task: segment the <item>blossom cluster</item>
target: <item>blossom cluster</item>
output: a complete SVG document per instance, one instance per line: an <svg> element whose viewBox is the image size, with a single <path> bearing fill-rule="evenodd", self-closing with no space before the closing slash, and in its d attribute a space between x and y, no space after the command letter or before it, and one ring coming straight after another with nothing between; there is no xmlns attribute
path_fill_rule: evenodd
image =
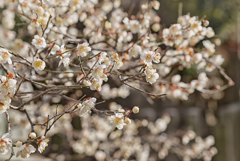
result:
<svg viewBox="0 0 240 161"><path fill-rule="evenodd" d="M22 156L20 157L23 158L27 158L31 155L30 154L35 152L36 150L34 146L28 143L34 143L34 142L38 144L38 150L41 154L47 145L48 146L47 142L50 141L43 136L39 137L36 137L36 133L33 132L29 134L28 138L29 139L25 142L20 141L20 140L15 143L15 145L17 148L16 157ZM11 134L7 133L2 135L0 142L0 152L1 154L5 154L9 151L10 151L13 145L12 143Z"/></svg>
<svg viewBox="0 0 240 161"><path fill-rule="evenodd" d="M1 90L0 97L0 114L1 114L7 111L10 107L11 101L11 97L14 96L16 90L16 86L17 82L14 78L13 80L14 76L13 73L10 73L6 76L0 76L0 92Z"/></svg>
<svg viewBox="0 0 240 161"><path fill-rule="evenodd" d="M213 146L215 143L213 136L209 136L205 138L198 136L194 131L190 130L181 133L174 136L166 134L166 130L171 119L167 113L154 122L147 121L146 119L133 121L129 126L125 126L122 130L112 131L112 127L106 122L106 120L96 115L83 119L82 126L83 130L76 135L79 139L73 143L72 147L75 152L81 154L85 156L94 156L98 160L107 160L105 159L116 160L121 158L126 160L133 159L138 161L155 159L156 153L159 159L164 159L168 154L173 152L182 157L184 161L195 159L202 159L205 161L211 160L212 157L217 154L217 149ZM143 133L141 131L143 130L147 130ZM89 128L90 125L91 131Z"/></svg>

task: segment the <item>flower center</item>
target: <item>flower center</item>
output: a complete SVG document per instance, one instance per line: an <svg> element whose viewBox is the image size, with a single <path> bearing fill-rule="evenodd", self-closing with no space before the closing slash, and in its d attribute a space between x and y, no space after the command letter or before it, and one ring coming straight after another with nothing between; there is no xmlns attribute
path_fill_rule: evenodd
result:
<svg viewBox="0 0 240 161"><path fill-rule="evenodd" d="M37 39L37 44L42 44L43 42L44 41L40 38Z"/></svg>
<svg viewBox="0 0 240 161"><path fill-rule="evenodd" d="M42 61L35 61L34 63L36 67L41 67L43 63Z"/></svg>
<svg viewBox="0 0 240 161"><path fill-rule="evenodd" d="M80 49L81 52L85 52L86 48L85 46L81 46Z"/></svg>
<svg viewBox="0 0 240 161"><path fill-rule="evenodd" d="M3 52L3 56L2 54L3 59L4 59L8 58L9 54L7 52Z"/></svg>
<svg viewBox="0 0 240 161"><path fill-rule="evenodd" d="M5 142L2 138L0 141L0 149L6 149L6 140Z"/></svg>

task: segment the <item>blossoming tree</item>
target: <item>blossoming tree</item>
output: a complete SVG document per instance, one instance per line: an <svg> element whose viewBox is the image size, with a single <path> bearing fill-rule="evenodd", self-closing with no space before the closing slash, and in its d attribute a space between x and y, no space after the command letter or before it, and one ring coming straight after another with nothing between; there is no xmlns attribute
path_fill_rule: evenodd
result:
<svg viewBox="0 0 240 161"><path fill-rule="evenodd" d="M121 158L127 159L134 156L135 160L149 160L151 147L162 160L170 152L182 157L187 161L193 158L202 158L209 161L218 151L213 147L214 139L211 135L205 139L198 136L191 130L176 136L169 136L164 133L170 120L170 116L166 114L154 122L144 120L131 121L131 113L137 114L142 107L135 106L127 110L114 102L109 105L110 110L98 110L97 105L118 97L127 98L132 89L149 96L153 99L164 97L171 99L187 100L189 95L197 91L204 93L213 93L221 91L234 84L221 67L224 60L222 56L215 52L215 46L220 44L211 42L215 34L206 19L195 16L185 15L179 17L177 23L162 29L159 16L152 17L152 12L159 9L160 5L158 1L150 1L141 5L138 13L134 15L122 11L120 0L52 0L0 0L1 14L0 39L0 65L3 73L0 77L0 113L2 118L5 112L8 130L0 139L0 154L11 152L9 160L14 156L23 158L27 158L37 150L42 153L52 135L61 131L67 133L70 144L75 152L93 156L98 160ZM210 81L207 72L218 70L225 80L226 84L222 86L218 85L210 86L206 83ZM194 67L199 76L194 79L186 81L173 71ZM30 133L25 140L13 141L12 136L17 135L10 130L16 126L22 127ZM75 132L71 123L72 117L77 115L82 116L82 131ZM151 136L144 141L144 137L136 136L140 128L147 128ZM111 145L110 149L105 145Z"/></svg>

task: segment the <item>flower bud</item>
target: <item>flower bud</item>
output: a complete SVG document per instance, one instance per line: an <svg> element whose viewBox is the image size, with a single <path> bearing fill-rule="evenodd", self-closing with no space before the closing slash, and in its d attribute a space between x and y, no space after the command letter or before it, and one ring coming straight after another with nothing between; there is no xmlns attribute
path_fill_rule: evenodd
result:
<svg viewBox="0 0 240 161"><path fill-rule="evenodd" d="M110 29L111 27L111 23L108 21L106 21L105 24L105 28Z"/></svg>
<svg viewBox="0 0 240 161"><path fill-rule="evenodd" d="M91 86L91 82L88 80L83 80L83 85L87 86Z"/></svg>
<svg viewBox="0 0 240 161"><path fill-rule="evenodd" d="M18 142L17 140L16 147L20 148L23 144L22 141L19 140Z"/></svg>
<svg viewBox="0 0 240 161"><path fill-rule="evenodd" d="M32 132L28 135L28 136L30 140L37 138L36 137L36 133Z"/></svg>
<svg viewBox="0 0 240 161"><path fill-rule="evenodd" d="M128 125L132 122L131 121L127 116L124 120L124 122L127 126Z"/></svg>
<svg viewBox="0 0 240 161"><path fill-rule="evenodd" d="M118 112L123 113L126 111L124 109L120 107L118 110Z"/></svg>
<svg viewBox="0 0 240 161"><path fill-rule="evenodd" d="M139 112L139 107L135 106L134 106L132 110L134 114L140 113Z"/></svg>
<svg viewBox="0 0 240 161"><path fill-rule="evenodd" d="M83 106L80 102L77 106L77 108L81 109Z"/></svg>
<svg viewBox="0 0 240 161"><path fill-rule="evenodd" d="M181 76L178 74L176 75L174 75L171 80L173 84L174 83L178 83L181 79Z"/></svg>
<svg viewBox="0 0 240 161"><path fill-rule="evenodd" d="M209 25L209 21L207 20L203 20L203 24L205 27Z"/></svg>
<svg viewBox="0 0 240 161"><path fill-rule="evenodd" d="M154 32L158 32L160 29L161 28L159 23L154 23L152 27L152 29Z"/></svg>
<svg viewBox="0 0 240 161"><path fill-rule="evenodd" d="M155 10L159 10L160 6L160 2L156 0L152 2L152 5Z"/></svg>
<svg viewBox="0 0 240 161"><path fill-rule="evenodd" d="M130 115L131 111L129 110L128 109L125 113L126 116Z"/></svg>
<svg viewBox="0 0 240 161"><path fill-rule="evenodd" d="M12 73L8 73L7 78L9 79L13 79L14 78L14 74Z"/></svg>

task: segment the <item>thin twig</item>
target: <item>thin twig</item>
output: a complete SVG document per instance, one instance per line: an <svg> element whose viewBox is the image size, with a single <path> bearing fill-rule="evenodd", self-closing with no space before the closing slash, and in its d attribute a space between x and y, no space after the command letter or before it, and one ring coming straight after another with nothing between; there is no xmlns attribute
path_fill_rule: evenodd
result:
<svg viewBox="0 0 240 161"><path fill-rule="evenodd" d="M25 78L26 74L27 73L25 73L20 82L18 86L14 95L12 96L15 97L21 85Z"/></svg>
<svg viewBox="0 0 240 161"><path fill-rule="evenodd" d="M7 121L8 129L8 133L11 134L10 120L9 117L8 111L5 111Z"/></svg>
<svg viewBox="0 0 240 161"><path fill-rule="evenodd" d="M22 111L26 114L26 115L31 126L31 131L34 132L36 132L34 130L34 126L32 121L26 109Z"/></svg>

